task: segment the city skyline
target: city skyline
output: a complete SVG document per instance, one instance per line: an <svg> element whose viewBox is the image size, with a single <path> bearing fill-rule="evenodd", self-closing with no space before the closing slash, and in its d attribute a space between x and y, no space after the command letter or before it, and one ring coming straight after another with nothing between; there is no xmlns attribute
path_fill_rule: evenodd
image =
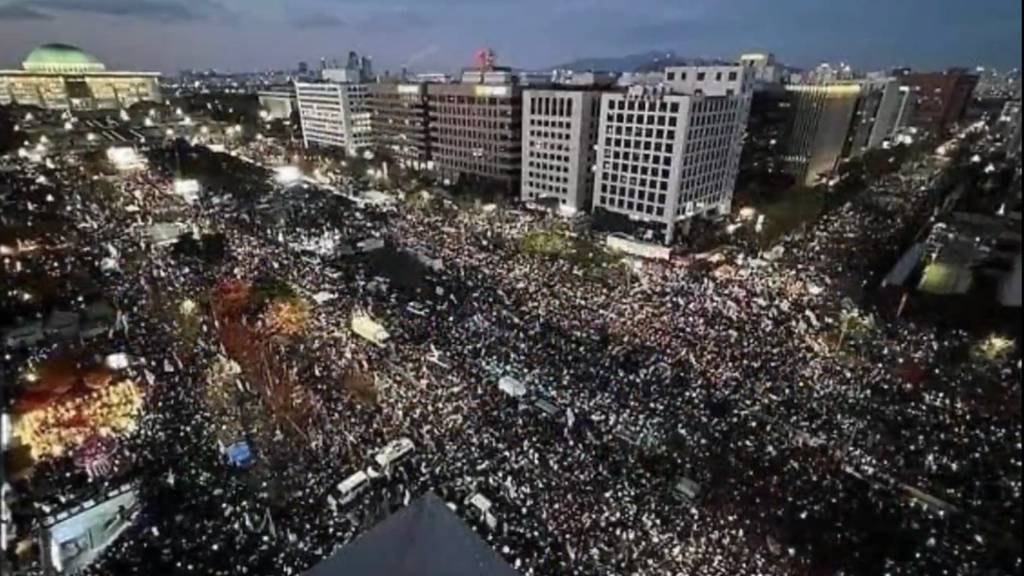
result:
<svg viewBox="0 0 1024 576"><path fill-rule="evenodd" d="M807 0L786 0L767 4L751 0L699 1L680 6L666 0L638 0L629 4L602 0L572 0L555 5L528 0L513 4L462 0L425 0L414 4L360 0L302 0L286 4L280 0L131 0L0 0L0 67L15 67L34 46L44 42L65 42L83 47L114 66L170 72L191 68L241 71L272 68L291 69L302 59L314 63L321 57L340 58L350 49L373 55L378 69L452 70L468 64L475 48L493 46L502 64L531 69L550 67L582 57L608 57L655 50L671 50L688 57L729 58L751 50L773 51L784 63L809 67L821 61L846 61L864 70L905 64L920 69L979 65L1004 69L1020 67L1020 52L1004 49L1021 43L1021 3L1010 0L990 0L984 8L952 0L913 0L896 4L872 0L851 5L827 5Z"/></svg>

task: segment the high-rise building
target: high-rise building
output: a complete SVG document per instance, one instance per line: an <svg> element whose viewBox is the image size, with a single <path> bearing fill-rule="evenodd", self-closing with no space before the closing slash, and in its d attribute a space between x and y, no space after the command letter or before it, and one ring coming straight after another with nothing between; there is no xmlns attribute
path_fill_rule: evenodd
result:
<svg viewBox="0 0 1024 576"><path fill-rule="evenodd" d="M372 146L371 115L367 104L368 96L368 87L364 84L323 82L325 83L295 83L295 89L305 147L337 147L345 149L348 154L355 154L361 149Z"/></svg>
<svg viewBox="0 0 1024 576"><path fill-rule="evenodd" d="M786 170L800 182L810 186L817 184L821 176L834 172L847 149L847 143L863 87L857 82L836 82L832 83L789 85L785 88L793 99L793 122L787 139L786 154L784 158Z"/></svg>
<svg viewBox="0 0 1024 576"><path fill-rule="evenodd" d="M309 69L308 63L304 61L300 61L298 64L298 72L300 75L304 75L308 73Z"/></svg>
<svg viewBox="0 0 1024 576"><path fill-rule="evenodd" d="M594 181L593 170L600 113L601 93L591 90L524 90L523 95L521 201L534 202L547 199L557 201L562 212L569 214L590 208Z"/></svg>
<svg viewBox="0 0 1024 576"><path fill-rule="evenodd" d="M369 106L371 113L372 133L377 144L392 151L398 159L408 162L425 162L431 159L430 140L426 85L419 83L379 83L369 85Z"/></svg>
<svg viewBox="0 0 1024 576"><path fill-rule="evenodd" d="M0 105L11 105L35 106L52 110L66 110L74 112L126 108L140 102L162 102L159 84L160 73L150 72L134 72L108 71L105 65L94 56L75 47L62 44L49 44L33 50L24 61L21 70L0 70Z"/></svg>
<svg viewBox="0 0 1024 576"><path fill-rule="evenodd" d="M885 141L892 137L896 130L900 112L906 93L901 92L899 83L894 77L861 82L861 90L854 116L849 139L844 155L849 156L857 156L869 150L881 147Z"/></svg>
<svg viewBox="0 0 1024 576"><path fill-rule="evenodd" d="M518 192L521 163L522 90L512 79L491 71L477 71L459 84L427 84L427 92L430 128L431 153L437 170L448 177L477 179L499 183L510 192Z"/></svg>
<svg viewBox="0 0 1024 576"><path fill-rule="evenodd" d="M963 69L950 69L943 72L921 73L910 73L899 78L902 84L909 87L916 96L917 100L911 124L919 129L938 136L944 135L956 123L962 119L967 109L973 92L979 81L978 76Z"/></svg>
<svg viewBox="0 0 1024 576"><path fill-rule="evenodd" d="M753 91L752 72L741 65L667 67L662 86L632 86L627 93L603 93L596 164L594 206L629 217L633 221L644 223L666 243L672 242L680 225L685 233L693 216L729 214L738 171L743 139Z"/></svg>
<svg viewBox="0 0 1024 576"><path fill-rule="evenodd" d="M794 108L792 96L781 83L769 84L759 83L756 88L752 97L751 107L748 120L746 138L741 164L741 172L751 176L771 174L781 171L781 163L785 152L786 140L792 125Z"/></svg>

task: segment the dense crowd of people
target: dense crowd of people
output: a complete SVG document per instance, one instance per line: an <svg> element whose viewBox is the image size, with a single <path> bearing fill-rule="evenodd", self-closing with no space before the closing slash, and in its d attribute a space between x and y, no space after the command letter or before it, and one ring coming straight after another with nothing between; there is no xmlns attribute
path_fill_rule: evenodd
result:
<svg viewBox="0 0 1024 576"><path fill-rule="evenodd" d="M121 443L131 459L106 482L137 481L143 504L137 524L89 569L89 574L299 574L419 495L432 490L448 502L521 575L618 575L1008 574L1020 571L1020 461L1019 362L1011 359L987 368L986 403L972 389L982 368L945 365L946 356L970 342L969 335L883 319L848 336L843 317L858 306L844 297L848 286L869 277L881 251L930 209L931 169L896 175L877 185L906 198L899 212L886 213L853 200L766 254L750 249L728 249L665 263L593 265L522 251L524 234L558 227L547 215L459 209L439 198L385 208L357 207L347 198L360 192L355 181L339 177L332 186L301 184L281 189L257 166L194 149L204 171L213 163L233 174L230 184L207 185L200 204L188 207L170 193L172 161L157 153L146 172L117 178L115 195L131 202L67 201L93 240L78 255L91 270L115 253L121 271L96 273L127 319L117 338L153 373L139 430ZM216 445L217 432L233 425L211 412L202 390L225 353L215 321L201 306L220 281L265 278L283 281L314 306L305 331L276 345L312 407L296 427L274 418L259 391L239 385L240 422L256 453L256 464L243 472L228 466ZM367 466L377 449L402 436L414 441L416 452L349 507L337 503L337 483ZM171 218L223 235L226 252L210 258L146 246L146 227ZM392 335L381 347L360 339L347 329L354 310L366 311ZM387 247L369 256L341 248L372 236L387 239ZM180 311L182 302L200 303L195 328L185 337ZM681 502L673 489L684 478L701 486L702 498ZM349 383L356 372L374 381L371 398L354 393ZM527 395L516 398L498 389L503 375L524 383ZM492 503L490 524L467 501L479 493ZM82 472L54 464L41 475L74 477ZM441 267L423 267L412 254L427 254ZM54 187L71 186L73 177L54 173Z"/></svg>

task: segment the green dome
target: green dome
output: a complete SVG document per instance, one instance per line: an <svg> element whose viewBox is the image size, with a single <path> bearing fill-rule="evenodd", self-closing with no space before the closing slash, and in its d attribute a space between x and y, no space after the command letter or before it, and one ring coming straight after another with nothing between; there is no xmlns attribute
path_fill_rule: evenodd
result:
<svg viewBox="0 0 1024 576"><path fill-rule="evenodd" d="M24 69L30 71L55 72L80 72L105 70L105 66L94 56L83 51L76 47L63 44L49 44L39 47L32 51L25 60L23 64Z"/></svg>

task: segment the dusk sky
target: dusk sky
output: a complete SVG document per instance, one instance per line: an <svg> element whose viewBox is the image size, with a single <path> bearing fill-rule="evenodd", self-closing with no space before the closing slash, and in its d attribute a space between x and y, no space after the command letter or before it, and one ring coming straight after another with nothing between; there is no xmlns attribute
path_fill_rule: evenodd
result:
<svg viewBox="0 0 1024 576"><path fill-rule="evenodd" d="M475 50L486 45L496 49L500 63L525 68L545 67L582 57L616 56L662 48L692 57L734 58L744 51L773 50L786 63L805 67L823 60L846 61L863 68L909 65L925 69L954 65L1019 67L1021 59L1021 0L389 0L47 0L0 0L0 68L16 68L33 46L50 42L71 43L97 55L113 68L150 69L171 72L190 67L247 70L272 67L293 68L300 59L314 64L322 56L341 58L350 49L371 55L378 70L396 70L404 65L417 70L452 70L469 63Z"/></svg>

